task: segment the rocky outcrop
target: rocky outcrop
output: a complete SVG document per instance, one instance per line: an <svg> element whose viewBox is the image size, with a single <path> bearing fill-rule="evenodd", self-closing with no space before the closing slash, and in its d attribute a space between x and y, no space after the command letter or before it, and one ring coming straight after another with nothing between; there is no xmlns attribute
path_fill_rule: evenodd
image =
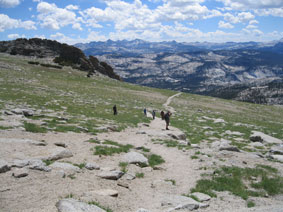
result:
<svg viewBox="0 0 283 212"><path fill-rule="evenodd" d="M30 56L40 58L54 58L54 62L62 66L71 66L77 69L88 72L88 76L90 76L97 72L107 76L114 79L121 80L119 76L116 74L111 66L104 62L100 62L96 57L90 56L88 59L85 55L81 50L75 47L66 44L62 44L56 41L49 40L36 38L28 39L21 38L11 41L4 41L0 42L0 52L4 52L13 55L19 55Z"/></svg>

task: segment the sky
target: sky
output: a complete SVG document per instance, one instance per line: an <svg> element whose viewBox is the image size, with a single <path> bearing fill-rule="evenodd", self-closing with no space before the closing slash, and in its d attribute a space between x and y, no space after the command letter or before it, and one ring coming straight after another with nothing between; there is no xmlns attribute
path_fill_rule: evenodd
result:
<svg viewBox="0 0 283 212"><path fill-rule="evenodd" d="M119 40L129 40L140 39L153 42L162 41L193 42L246 42L250 41L265 42L277 40L283 38L283 0L57 0L0 0L0 41L13 40L17 38L33 38L35 37L54 40L64 43L72 44L79 43L86 43L94 41Z"/></svg>

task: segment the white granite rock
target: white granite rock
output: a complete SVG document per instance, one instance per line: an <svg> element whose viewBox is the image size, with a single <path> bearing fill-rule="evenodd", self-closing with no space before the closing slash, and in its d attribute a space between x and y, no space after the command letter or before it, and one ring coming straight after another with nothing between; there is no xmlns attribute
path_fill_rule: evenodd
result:
<svg viewBox="0 0 283 212"><path fill-rule="evenodd" d="M56 203L56 206L58 210L58 212L106 212L106 211L102 209L95 205L91 205L74 199L63 199Z"/></svg>

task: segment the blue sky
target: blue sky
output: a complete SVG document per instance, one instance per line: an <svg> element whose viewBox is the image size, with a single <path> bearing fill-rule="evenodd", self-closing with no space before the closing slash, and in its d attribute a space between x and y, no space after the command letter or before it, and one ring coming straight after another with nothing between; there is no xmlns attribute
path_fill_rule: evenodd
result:
<svg viewBox="0 0 283 212"><path fill-rule="evenodd" d="M175 40L181 42L193 42L198 41L219 42L236 41L234 42L257 41L271 41L283 38L283 0L75 0L0 0L0 40L12 40L18 38L31 38L36 37L50 39L70 44L91 42L92 41L119 40L128 39L126 40L140 39L151 41L168 41Z"/></svg>

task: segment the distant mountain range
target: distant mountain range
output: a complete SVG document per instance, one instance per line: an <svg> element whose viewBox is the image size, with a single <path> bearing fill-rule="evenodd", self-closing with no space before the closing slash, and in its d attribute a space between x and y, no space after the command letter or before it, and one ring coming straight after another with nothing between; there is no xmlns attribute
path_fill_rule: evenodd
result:
<svg viewBox="0 0 283 212"><path fill-rule="evenodd" d="M276 41L267 43L253 42L243 42L211 43L207 42L201 43L196 42L192 43L179 43L175 41L167 42L149 42L137 39L132 41L123 40L119 41L92 42L85 44L81 43L74 45L82 50L87 55L94 55L98 58L110 64L114 69L116 73L122 77L124 81L147 86L170 89L225 98L265 104L283 104L283 39Z"/></svg>

